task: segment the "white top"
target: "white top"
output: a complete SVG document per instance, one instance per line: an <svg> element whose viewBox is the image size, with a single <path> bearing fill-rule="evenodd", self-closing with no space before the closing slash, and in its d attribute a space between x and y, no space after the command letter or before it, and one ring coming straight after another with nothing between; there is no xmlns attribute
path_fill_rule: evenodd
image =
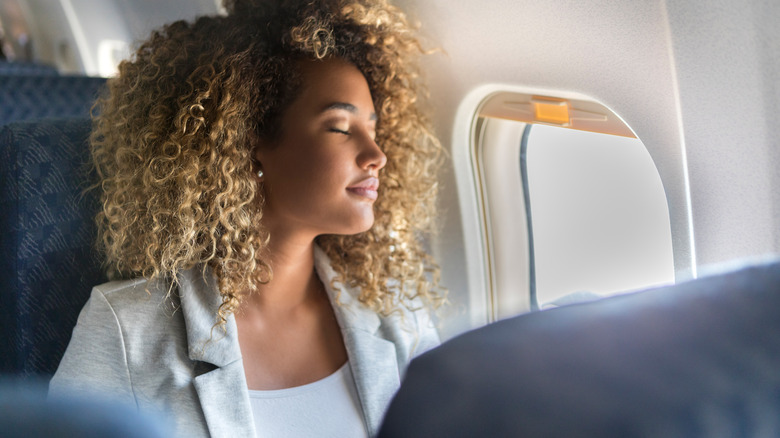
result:
<svg viewBox="0 0 780 438"><path fill-rule="evenodd" d="M249 390L250 403L254 417L255 429L258 437L359 437L363 438L368 436L353 376L348 362L336 372L318 381L305 385L278 390Z"/></svg>

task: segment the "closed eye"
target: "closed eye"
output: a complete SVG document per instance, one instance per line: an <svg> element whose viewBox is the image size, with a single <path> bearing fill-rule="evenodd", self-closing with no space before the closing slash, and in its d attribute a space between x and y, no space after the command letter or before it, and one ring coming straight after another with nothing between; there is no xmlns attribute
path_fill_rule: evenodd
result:
<svg viewBox="0 0 780 438"><path fill-rule="evenodd" d="M329 128L328 131L345 135L351 135L351 133L349 131L343 130L336 128Z"/></svg>

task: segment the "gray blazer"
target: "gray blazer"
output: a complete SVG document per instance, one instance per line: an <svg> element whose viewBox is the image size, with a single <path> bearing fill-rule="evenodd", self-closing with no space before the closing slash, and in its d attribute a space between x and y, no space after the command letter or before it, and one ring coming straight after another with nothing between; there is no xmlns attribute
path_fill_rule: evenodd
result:
<svg viewBox="0 0 780 438"><path fill-rule="evenodd" d="M191 269L180 273L179 288L166 300L167 288L163 282L149 283L143 279L108 283L95 287L79 318L66 352L50 384L50 395L78 392L87 393L101 392L137 406L138 410L159 413L161 409L174 421L178 436L255 437L255 430L237 335L235 319L229 316L225 330L213 327L221 299L213 276L198 269ZM415 356L437 345L439 339L428 313L423 310L381 317L357 301L357 291L336 282L341 291L336 305L336 290L330 285L335 274L325 253L315 247L315 268L329 295L340 327L357 388L367 428L372 437L377 433L386 408L397 389L408 362Z"/></svg>

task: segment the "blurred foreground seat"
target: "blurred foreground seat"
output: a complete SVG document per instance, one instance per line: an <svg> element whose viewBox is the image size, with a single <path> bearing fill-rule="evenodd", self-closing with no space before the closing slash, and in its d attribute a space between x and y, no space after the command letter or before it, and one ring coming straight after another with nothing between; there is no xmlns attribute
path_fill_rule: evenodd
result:
<svg viewBox="0 0 780 438"><path fill-rule="evenodd" d="M771 262L663 288L522 315L462 335L412 361L400 390L391 404L379 437L404 437L773 437L780 436L780 262Z"/></svg>
<svg viewBox="0 0 780 438"><path fill-rule="evenodd" d="M139 413L135 406L128 406L104 399L76 397L46 399L45 383L37 382L4 381L0 378L0 436L7 438L105 438L160 438L170 436L171 428L165 420Z"/></svg>

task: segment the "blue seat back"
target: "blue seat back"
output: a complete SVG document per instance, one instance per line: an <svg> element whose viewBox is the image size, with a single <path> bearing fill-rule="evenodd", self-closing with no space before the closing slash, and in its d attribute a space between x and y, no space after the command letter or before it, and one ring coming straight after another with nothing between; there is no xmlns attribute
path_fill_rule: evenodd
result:
<svg viewBox="0 0 780 438"><path fill-rule="evenodd" d="M40 119L45 118L87 118L101 88L105 82L105 78L74 76L32 75L0 75L0 126L16 121Z"/></svg>
<svg viewBox="0 0 780 438"><path fill-rule="evenodd" d="M91 123L86 119L62 119L14 123L0 128L0 230L0 311L0 373L12 373L23 377L50 376L56 369L67 345L80 310L87 300L92 286L105 282L94 247L95 237L94 216L98 207L95 193L83 191L89 185L87 140Z"/></svg>
<svg viewBox="0 0 780 438"><path fill-rule="evenodd" d="M388 410L379 438L444 436L449 437L742 437L780 436L780 261L759 264L667 287L518 316L466 333L412 360L400 389Z"/></svg>
<svg viewBox="0 0 780 438"><path fill-rule="evenodd" d="M48 65L35 63L0 60L0 75L24 75L47 76L57 76L60 74L55 67Z"/></svg>

